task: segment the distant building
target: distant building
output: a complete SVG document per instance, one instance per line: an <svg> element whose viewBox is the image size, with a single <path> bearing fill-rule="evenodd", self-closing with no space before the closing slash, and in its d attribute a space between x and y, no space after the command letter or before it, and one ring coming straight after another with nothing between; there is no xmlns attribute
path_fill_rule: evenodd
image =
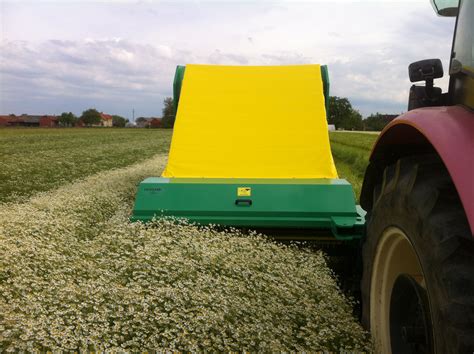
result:
<svg viewBox="0 0 474 354"><path fill-rule="evenodd" d="M5 115L0 115L0 126L8 126L11 119L11 116Z"/></svg>
<svg viewBox="0 0 474 354"><path fill-rule="evenodd" d="M153 128L158 128L162 127L162 119L160 118L152 118L150 122L150 127Z"/></svg>
<svg viewBox="0 0 474 354"><path fill-rule="evenodd" d="M136 126L142 128L158 128L162 127L162 118L156 117L140 117L136 119Z"/></svg>
<svg viewBox="0 0 474 354"><path fill-rule="evenodd" d="M42 116L39 121L39 126L42 127L57 127L59 126L58 117L50 115L44 115L46 116Z"/></svg>
<svg viewBox="0 0 474 354"><path fill-rule="evenodd" d="M17 116L12 114L10 115L4 115L0 116L0 126L12 126L35 127L58 127L58 119L56 116L48 115L30 115L24 114Z"/></svg>
<svg viewBox="0 0 474 354"><path fill-rule="evenodd" d="M37 115L27 115L25 114L21 116L21 123L26 126L39 126L40 124L40 122L41 116Z"/></svg>
<svg viewBox="0 0 474 354"><path fill-rule="evenodd" d="M328 131L335 131L336 129L334 124L328 124Z"/></svg>
<svg viewBox="0 0 474 354"><path fill-rule="evenodd" d="M100 112L100 122L96 124L93 124L90 126L95 127L112 127L113 125L113 119L111 115ZM85 126L85 125L81 119L79 119L76 125L81 127Z"/></svg>
<svg viewBox="0 0 474 354"><path fill-rule="evenodd" d="M100 112L101 120L100 126L107 127L112 127L113 125L113 119L111 115Z"/></svg>
<svg viewBox="0 0 474 354"><path fill-rule="evenodd" d="M19 116L12 114L8 115L0 115L0 126L10 127L14 126L33 127L59 127L58 117L53 115L30 115L26 114L18 115ZM102 112L100 114L100 122L97 124L91 125L97 127L113 127L113 120L112 115L106 114ZM80 127L85 125L79 118L79 120L76 125Z"/></svg>

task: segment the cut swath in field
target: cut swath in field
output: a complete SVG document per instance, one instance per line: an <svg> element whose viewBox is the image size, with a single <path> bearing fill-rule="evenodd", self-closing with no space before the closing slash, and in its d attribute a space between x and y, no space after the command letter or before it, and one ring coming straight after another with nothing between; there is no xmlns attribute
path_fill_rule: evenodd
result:
<svg viewBox="0 0 474 354"><path fill-rule="evenodd" d="M157 173L163 168L165 157L159 156L144 163L112 171L99 173L84 180L32 198L27 204L11 203L0 206L0 350L71 349L82 348L140 350L168 349L189 350L313 350L366 349L366 336L351 314L351 303L342 296L321 253L314 253L293 247L278 245L255 235L243 235L234 231L224 232L167 222L156 223L153 227L128 223L128 217L137 182L145 176Z"/></svg>

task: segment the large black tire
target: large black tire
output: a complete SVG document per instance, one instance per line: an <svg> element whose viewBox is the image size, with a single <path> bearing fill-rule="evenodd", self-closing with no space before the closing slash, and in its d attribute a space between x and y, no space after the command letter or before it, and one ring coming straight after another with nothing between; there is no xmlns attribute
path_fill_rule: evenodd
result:
<svg viewBox="0 0 474 354"><path fill-rule="evenodd" d="M413 352L424 351L438 353L474 353L474 244L468 223L457 193L448 173L439 158L433 155L402 158L384 170L383 182L374 188L374 202L372 211L368 214L367 233L363 248L363 272L361 284L362 302L362 323L373 333L377 352L397 352L390 346L393 336L390 332L390 302L394 297L394 280L409 272L417 261L423 274L408 274L410 279L415 279L424 294L421 298L426 298L429 336L427 338L431 344L423 348L411 347ZM391 287L393 293L387 297L384 292ZM394 241L397 236L397 242L389 240L390 236ZM413 255L406 251L410 248Z"/></svg>

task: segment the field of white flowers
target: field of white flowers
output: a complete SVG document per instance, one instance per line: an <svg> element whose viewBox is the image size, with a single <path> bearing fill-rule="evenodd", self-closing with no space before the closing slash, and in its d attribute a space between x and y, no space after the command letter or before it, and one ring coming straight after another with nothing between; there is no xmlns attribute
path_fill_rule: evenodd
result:
<svg viewBox="0 0 474 354"><path fill-rule="evenodd" d="M121 168L150 158L156 154L168 151L171 135L171 130L155 129L140 129L90 128L86 129L68 128L55 129L19 128L0 129L0 202L6 202L24 200L38 192L47 191L96 173L114 168Z"/></svg>
<svg viewBox="0 0 474 354"><path fill-rule="evenodd" d="M367 336L352 315L352 304L341 294L322 254L290 246L277 245L257 235L242 235L235 231L221 232L168 222L161 222L151 226L127 222L137 183L144 177L158 175L164 166L165 155L159 155L147 161L119 169L101 172L84 179L32 197L26 202L0 203L0 351L39 350L76 350L151 351L155 350L264 351L334 351L345 350L370 351Z"/></svg>

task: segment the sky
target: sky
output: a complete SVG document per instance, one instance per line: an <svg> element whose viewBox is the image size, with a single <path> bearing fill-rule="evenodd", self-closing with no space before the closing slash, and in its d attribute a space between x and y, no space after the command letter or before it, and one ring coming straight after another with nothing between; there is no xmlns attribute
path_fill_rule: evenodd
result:
<svg viewBox="0 0 474 354"><path fill-rule="evenodd" d="M409 87L407 64L421 59L440 58L447 73L454 19L436 16L428 0L328 1L186 1L8 1L0 0L0 114L58 114L71 111L77 115L91 107L110 114L118 114L130 119L134 110L136 116L161 116L164 98L172 95L172 84L176 65L192 64L252 65L328 64L332 95L349 98L352 104L364 117L376 112L397 114L406 110ZM446 77L436 82L445 91L448 83Z"/></svg>

